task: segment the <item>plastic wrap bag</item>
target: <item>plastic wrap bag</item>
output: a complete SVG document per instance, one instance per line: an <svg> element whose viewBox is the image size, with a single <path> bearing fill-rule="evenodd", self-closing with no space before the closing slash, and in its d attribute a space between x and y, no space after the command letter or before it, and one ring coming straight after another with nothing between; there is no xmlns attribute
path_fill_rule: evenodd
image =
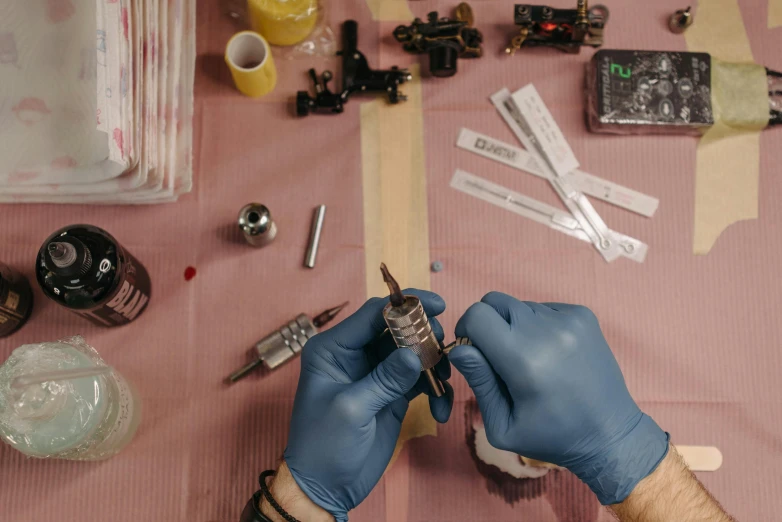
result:
<svg viewBox="0 0 782 522"><path fill-rule="evenodd" d="M305 56L332 56L336 54L337 48L335 34L326 22L324 2L315 0L227 0L222 0L225 14L236 20L240 28L249 27L260 34L272 45L286 47L282 57L289 59Z"/></svg>
<svg viewBox="0 0 782 522"><path fill-rule="evenodd" d="M78 460L95 460L107 458L115 454L132 439L140 420L140 404L124 378L106 365L94 348L87 344L82 337L77 336L55 342L24 345L16 349L0 368L0 438L20 452L33 457Z"/></svg>

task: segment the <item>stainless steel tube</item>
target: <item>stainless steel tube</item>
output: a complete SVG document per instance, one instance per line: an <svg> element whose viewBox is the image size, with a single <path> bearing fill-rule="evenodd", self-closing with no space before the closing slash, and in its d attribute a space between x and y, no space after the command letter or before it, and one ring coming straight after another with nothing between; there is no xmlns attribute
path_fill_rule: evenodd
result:
<svg viewBox="0 0 782 522"><path fill-rule="evenodd" d="M422 371L428 380L434 396L439 397L445 394L443 385L436 373L434 367L441 360L442 356L439 342L436 338L420 301L416 296L406 295L404 305L395 307L389 303L383 310L383 315L390 332L398 348L404 348L412 350L420 358Z"/></svg>
<svg viewBox="0 0 782 522"><path fill-rule="evenodd" d="M304 265L309 268L314 268L316 261L326 210L326 205L320 205L314 209L308 245L305 258Z"/></svg>

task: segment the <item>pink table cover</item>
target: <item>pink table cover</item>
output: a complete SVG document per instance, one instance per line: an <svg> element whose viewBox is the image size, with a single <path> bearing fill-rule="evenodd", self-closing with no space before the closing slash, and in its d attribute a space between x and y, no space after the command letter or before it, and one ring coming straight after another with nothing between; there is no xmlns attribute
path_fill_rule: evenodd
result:
<svg viewBox="0 0 782 522"><path fill-rule="evenodd" d="M731 226L706 258L691 254L696 139L684 137L614 137L588 134L583 125L582 70L592 51L572 56L549 50L526 50L512 59L501 55L512 28L512 1L473 1L477 25L485 34L485 57L461 62L455 79L423 79L431 260L442 260L446 270L432 276L432 286L449 304L442 321L449 333L461 313L488 290L498 289L529 300L585 303L595 311L638 403L682 444L719 446L725 456L722 469L699 477L738 520L777 520L782 509L782 350L782 294L779 273L782 186L776 178L782 164L782 129L765 131L761 140L760 219ZM221 379L246 360L246 351L259 337L300 312L315 313L349 299L351 313L365 298L359 99L350 102L342 116L291 117L291 96L308 85L306 69L338 63L319 59L277 60L280 80L274 93L258 102L235 92L222 59L224 45L237 26L222 15L219 1L199 1L195 133L196 190L177 204L143 208L24 205L0 206L0 258L33 278L33 263L39 245L55 228L77 222L93 223L113 232L149 269L154 287L150 309L132 325L113 330L94 327L35 293L36 306L28 326L0 343L0 359L20 344L82 334L138 388L143 401L144 420L134 441L118 457L99 463L31 460L0 444L0 520L236 522L261 470L276 466L284 449L299 367L295 362L264 378L252 377L230 388ZM556 196L544 182L453 147L462 125L512 143L514 139L486 98L504 85L514 89L531 82L538 87L586 170L660 198L659 213L651 221L598 201L594 203L610 227L648 242L651 252L643 265L623 260L607 265L590 246L448 188L448 181L457 166L557 206ZM434 436L410 441L400 460L350 519L355 521L418 522L484 521L589 522L611 519L585 487L565 471L523 485L493 482L480 474L467 446L471 392L461 377L455 375L456 402L451 420ZM684 39L667 31L666 16L683 6L673 0L612 2L606 48L684 49ZM394 23L374 23L363 1L331 2L328 16L335 30L346 17L359 20L359 46L374 67L408 64L425 58L406 56L390 37ZM757 61L782 70L782 29L766 29L766 0L741 0L742 14ZM258 251L243 245L234 227L237 209L252 199L268 203L280 230L274 246ZM312 208L323 202L329 208L316 270L301 267ZM435 9L448 14L456 2L418 1L409 3L417 17ZM197 277L187 282L182 274L189 265L197 268Z"/></svg>

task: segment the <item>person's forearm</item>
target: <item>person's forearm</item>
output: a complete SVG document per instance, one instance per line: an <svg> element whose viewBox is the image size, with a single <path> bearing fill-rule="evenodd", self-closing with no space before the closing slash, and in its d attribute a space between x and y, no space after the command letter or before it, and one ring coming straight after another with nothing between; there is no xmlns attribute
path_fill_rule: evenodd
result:
<svg viewBox="0 0 782 522"><path fill-rule="evenodd" d="M655 471L640 482L623 502L608 507L621 522L667 522L672 520L692 522L736 522L733 518L725 512L718 502L714 499L687 467L672 445L668 454Z"/></svg>
<svg viewBox="0 0 782 522"><path fill-rule="evenodd" d="M301 490L291 474L285 462L283 462L276 472L275 476L269 479L269 488L273 498L287 513L299 520L310 522L334 522L333 516L310 500ZM287 522L262 496L259 507L262 513L273 522Z"/></svg>

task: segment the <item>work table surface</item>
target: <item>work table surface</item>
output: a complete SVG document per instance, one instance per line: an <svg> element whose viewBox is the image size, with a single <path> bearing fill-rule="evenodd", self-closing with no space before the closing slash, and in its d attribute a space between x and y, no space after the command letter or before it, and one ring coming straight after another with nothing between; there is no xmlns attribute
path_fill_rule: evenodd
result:
<svg viewBox="0 0 782 522"><path fill-rule="evenodd" d="M430 275L431 289L444 297L448 307L442 319L448 341L463 310L490 290L500 290L526 300L577 302L594 309L635 399L679 444L717 446L725 456L721 470L698 476L737 520L777 520L782 509L782 349L782 289L779 272L782 183L782 127L761 136L759 219L730 226L707 256L692 255L696 138L676 136L610 136L589 134L584 126L583 73L592 49L575 56L552 50L525 50L510 58L501 51L514 31L509 1L474 0L476 26L484 32L485 57L459 61L459 73L451 79L421 79L429 246L427 261L441 260L445 270ZM372 97L351 98L343 114L294 118L290 99L309 85L306 69L332 69L341 80L337 58L286 58L275 48L279 79L275 92L258 101L243 97L233 87L222 56L226 42L239 28L221 12L218 0L198 0L193 192L174 204L142 207L25 205L0 206L0 260L20 270L34 283L33 264L40 243L58 227L85 221L110 231L147 267L154 285L149 308L135 323L118 329L97 328L49 301L36 288L33 318L19 333L0 341L0 360L19 345L81 334L137 388L144 418L134 441L118 456L101 463L32 460L0 444L0 520L234 522L255 487L258 473L277 465L284 449L299 369L297 360L266 376L252 376L229 388L222 379L246 361L247 351L262 336L301 313L315 314L350 299L349 314L367 298L365 251L376 238L366 238L362 181L361 105ZM607 265L590 245L451 189L448 182L457 167L561 208L555 194L542 180L457 149L454 142L461 126L513 143L517 142L487 99L503 86L514 90L531 82L537 87L572 146L584 170L661 199L658 212L651 220L598 201L595 206L610 227L646 242L650 249L644 264L621 260ZM480 474L467 445L472 394L461 376L453 375L456 400L450 421L431 436L410 440L398 461L350 519L359 522L424 522L479 521L592 522L612 520L587 489L566 471L554 472L530 486L509 492ZM611 1L605 48L686 50L684 38L667 31L667 15L686 6L671 0L645 2ZM406 55L390 35L396 22L375 22L364 0L329 1L327 18L338 35L342 19L359 20L359 47L374 68L419 63L426 72L427 57ZM782 71L782 28L767 30L767 0L739 1L756 62ZM242 243L235 222L238 209L252 200L268 205L280 230L273 244L257 251ZM302 266L312 210L318 203L328 207L317 266L311 271ZM416 17L436 9L449 16L457 1L410 1ZM191 265L198 273L188 282L182 274Z"/></svg>

